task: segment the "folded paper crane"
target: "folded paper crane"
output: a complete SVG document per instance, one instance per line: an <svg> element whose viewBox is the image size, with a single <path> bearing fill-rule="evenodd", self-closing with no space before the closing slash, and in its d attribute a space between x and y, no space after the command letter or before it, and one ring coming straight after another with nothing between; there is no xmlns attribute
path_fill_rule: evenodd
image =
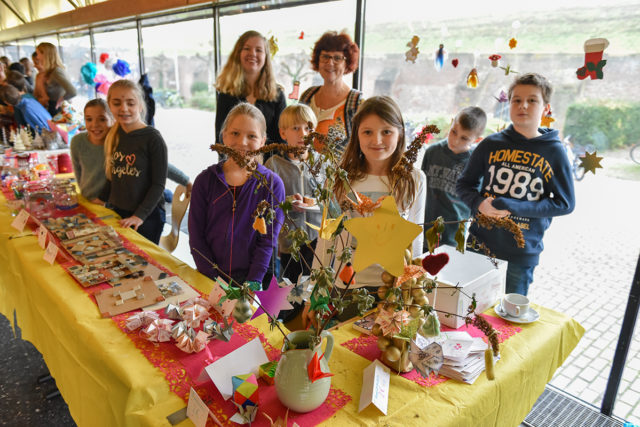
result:
<svg viewBox="0 0 640 427"><path fill-rule="evenodd" d="M320 379L333 376L334 374L326 372L321 371L320 360L324 357L324 353L319 358L317 352L315 352L308 366L308 372L309 378L312 383Z"/></svg>

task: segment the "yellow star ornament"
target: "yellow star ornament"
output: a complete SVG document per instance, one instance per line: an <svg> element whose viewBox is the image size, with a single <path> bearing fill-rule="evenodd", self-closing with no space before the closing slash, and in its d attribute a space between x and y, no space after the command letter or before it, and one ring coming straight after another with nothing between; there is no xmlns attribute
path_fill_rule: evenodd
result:
<svg viewBox="0 0 640 427"><path fill-rule="evenodd" d="M382 202L381 206L375 210L372 216L346 220L344 224L346 228L357 240L357 245L353 260L353 268L358 272L373 264L380 264L394 276L401 276L404 272L404 256L405 250L422 231L422 227L404 219L399 215L395 200L392 196L387 196Z"/></svg>
<svg viewBox="0 0 640 427"><path fill-rule="evenodd" d="M580 157L581 162L579 166L583 168L585 172L591 171L595 176L595 168L602 168L600 161L604 158L597 156L597 152L594 151L593 153L585 152L584 156Z"/></svg>
<svg viewBox="0 0 640 427"><path fill-rule="evenodd" d="M546 127L550 128L551 127L551 123L555 122L555 120L553 117L549 116L543 116L541 119L541 127Z"/></svg>

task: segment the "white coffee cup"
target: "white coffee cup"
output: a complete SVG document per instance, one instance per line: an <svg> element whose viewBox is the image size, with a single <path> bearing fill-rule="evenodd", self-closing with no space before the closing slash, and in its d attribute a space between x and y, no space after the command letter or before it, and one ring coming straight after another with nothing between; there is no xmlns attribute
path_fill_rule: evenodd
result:
<svg viewBox="0 0 640 427"><path fill-rule="evenodd" d="M529 299L525 296L520 294L514 293L504 295L501 303L503 310L509 315L513 317L521 317L526 314L529 308Z"/></svg>

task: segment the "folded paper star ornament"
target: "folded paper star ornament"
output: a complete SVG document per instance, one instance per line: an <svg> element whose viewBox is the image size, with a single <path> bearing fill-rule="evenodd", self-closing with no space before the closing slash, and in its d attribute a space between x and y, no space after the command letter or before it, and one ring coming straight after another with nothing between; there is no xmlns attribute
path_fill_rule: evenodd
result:
<svg viewBox="0 0 640 427"><path fill-rule="evenodd" d="M293 285L282 287L280 287L275 277L272 277L269 287L266 291L256 291L255 293L259 300L262 307L258 308L252 317L253 319L264 313L265 311L272 317L276 319L281 310L286 310L294 308L288 301L287 297L291 291Z"/></svg>
<svg viewBox="0 0 640 427"><path fill-rule="evenodd" d="M604 158L597 156L597 152L590 153L586 151L584 156L580 157L581 162L579 166L585 169L585 173L591 171L595 175L597 168L602 168L600 161Z"/></svg>
<svg viewBox="0 0 640 427"><path fill-rule="evenodd" d="M404 258L405 250L422 231L421 226L404 219L399 214L395 200L392 196L388 196L382 202L379 208L375 210L372 216L367 217L348 219L344 224L347 229L357 240L357 245L353 260L353 268L358 272L373 264L379 264L394 276L401 276L404 272Z"/></svg>

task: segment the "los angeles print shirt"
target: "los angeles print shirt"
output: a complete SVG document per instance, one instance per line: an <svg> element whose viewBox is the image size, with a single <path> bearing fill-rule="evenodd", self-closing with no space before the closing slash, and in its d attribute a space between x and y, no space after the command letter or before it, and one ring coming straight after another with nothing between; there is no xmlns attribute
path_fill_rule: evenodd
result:
<svg viewBox="0 0 640 427"><path fill-rule="evenodd" d="M155 128L146 127L126 133L121 127L118 132L119 141L113 155L110 167L111 177L110 185L108 186L110 203L120 209L132 212L136 216L144 220L162 200L163 193L167 175L167 150L166 145L161 135Z"/></svg>

